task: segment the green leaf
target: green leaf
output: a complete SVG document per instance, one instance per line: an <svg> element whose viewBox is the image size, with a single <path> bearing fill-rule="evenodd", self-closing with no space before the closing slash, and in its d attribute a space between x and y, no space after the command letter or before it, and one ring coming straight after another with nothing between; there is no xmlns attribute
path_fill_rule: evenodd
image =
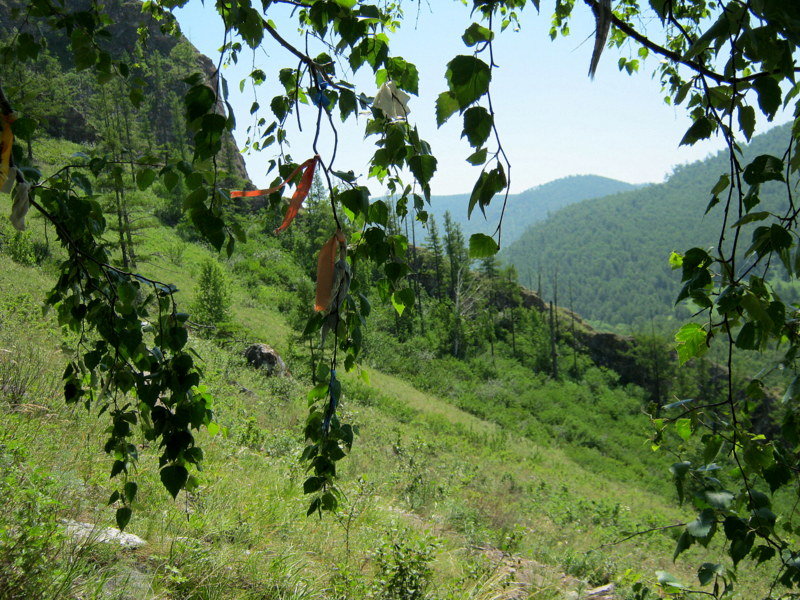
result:
<svg viewBox="0 0 800 600"><path fill-rule="evenodd" d="M493 40L494 34L491 30L477 23L472 23L466 30L462 36L462 39L467 47L474 47L476 44L483 43Z"/></svg>
<svg viewBox="0 0 800 600"><path fill-rule="evenodd" d="M417 154L408 159L409 168L416 179L423 186L427 186L431 179L437 168L437 160L434 156L427 154Z"/></svg>
<svg viewBox="0 0 800 600"><path fill-rule="evenodd" d="M451 91L440 93L436 101L436 116L437 126L441 127L455 112L459 110L459 104L454 93Z"/></svg>
<svg viewBox="0 0 800 600"><path fill-rule="evenodd" d="M377 200L371 204L369 210L369 221L383 226L387 226L389 215L389 210L385 202L381 200Z"/></svg>
<svg viewBox="0 0 800 600"><path fill-rule="evenodd" d="M747 312L751 319L757 322L762 327L767 330L772 329L773 323L761 300L750 291L742 296L740 302Z"/></svg>
<svg viewBox="0 0 800 600"><path fill-rule="evenodd" d="M482 148L469 156L466 160L472 165L479 166L485 164L487 156L487 148Z"/></svg>
<svg viewBox="0 0 800 600"><path fill-rule="evenodd" d="M313 493L319 491L323 486L325 482L325 478L313 476L306 479L303 486L304 493L307 494Z"/></svg>
<svg viewBox="0 0 800 600"><path fill-rule="evenodd" d="M491 78L491 70L487 64L474 56L464 55L459 55L449 62L446 74L449 88L458 104L459 109L463 110L475 102L488 92Z"/></svg>
<svg viewBox="0 0 800 600"><path fill-rule="evenodd" d="M768 155L760 155L744 168L744 181L750 185L754 185L770 181L784 181L783 170L784 172L784 164L782 160L776 157Z"/></svg>
<svg viewBox="0 0 800 600"><path fill-rule="evenodd" d="M217 251L221 250L226 238L224 227L224 222L210 211L204 204L195 208L190 211L190 217L193 224L203 236Z"/></svg>
<svg viewBox="0 0 800 600"><path fill-rule="evenodd" d="M712 534L716 521L715 513L713 509L705 509L700 513L696 519L687 525L687 531L693 538L709 538Z"/></svg>
<svg viewBox="0 0 800 600"><path fill-rule="evenodd" d="M753 83L753 87L756 91L758 98L758 104L762 111L767 117L771 121L776 114L782 103L782 92L779 84L777 80L770 76L760 76Z"/></svg>
<svg viewBox="0 0 800 600"><path fill-rule="evenodd" d="M692 145L700 140L709 138L714 132L716 127L714 121L704 116L696 120L693 124L687 131L680 143L680 145Z"/></svg>
<svg viewBox="0 0 800 600"><path fill-rule="evenodd" d="M490 236L481 233L471 234L469 241L469 257L477 259L490 257L496 255L499 250L499 247L496 241Z"/></svg>
<svg viewBox="0 0 800 600"><path fill-rule="evenodd" d="M681 438L688 440L692 435L691 419L687 418L681 418L676 421L675 424L676 431Z"/></svg>
<svg viewBox="0 0 800 600"><path fill-rule="evenodd" d="M414 306L415 300L415 293L409 288L404 288L404 289L394 292L391 297L391 302L399 316L402 316L406 308L410 308Z"/></svg>
<svg viewBox="0 0 800 600"><path fill-rule="evenodd" d="M356 94L351 90L344 88L339 91L339 107L341 119L344 122L350 114L354 113L357 109ZM287 110L281 110L284 117Z"/></svg>
<svg viewBox="0 0 800 600"><path fill-rule="evenodd" d="M791 402L800 396L800 376L795 376L787 388L785 394L783 395L782 402L785 403Z"/></svg>
<svg viewBox="0 0 800 600"><path fill-rule="evenodd" d="M115 514L117 526L121 531L125 529L130 520L132 513L131 507L124 506L117 509Z"/></svg>
<svg viewBox="0 0 800 600"><path fill-rule="evenodd" d="M714 577L718 575L720 576L724 575L725 571L724 565L712 563L708 563L708 562L701 565L698 571L698 579L701 585L704 586L711 582Z"/></svg>
<svg viewBox="0 0 800 600"><path fill-rule="evenodd" d="M475 148L480 148L486 141L491 133L493 121L492 117L486 108L479 106L468 108L464 113L464 124L462 137L466 136L471 146Z"/></svg>
<svg viewBox="0 0 800 600"><path fill-rule="evenodd" d="M133 502L137 493L138 487L136 483L131 481L125 483L123 490L124 490L124 496L127 503Z"/></svg>
<svg viewBox="0 0 800 600"><path fill-rule="evenodd" d="M656 575L659 583L668 593L678 592L686 587L672 575L663 571L656 571Z"/></svg>
<svg viewBox="0 0 800 600"><path fill-rule="evenodd" d="M756 123L755 109L751 106L739 106L738 111L738 120L739 126L748 141L750 141L754 132Z"/></svg>
<svg viewBox="0 0 800 600"><path fill-rule="evenodd" d="M673 561L675 561L680 554L686 550L691 547L694 542L694 538L690 535L688 531L683 531L679 537L677 541L673 556Z"/></svg>
<svg viewBox="0 0 800 600"><path fill-rule="evenodd" d="M736 348L737 347L744 350L754 350L758 348L759 342L758 330L756 326L753 322L748 322L743 325L738 334L735 341Z"/></svg>
<svg viewBox="0 0 800 600"><path fill-rule="evenodd" d="M143 191L151 186L154 181L156 177L156 171L150 168L144 168L137 172L136 177L136 181L138 189Z"/></svg>
<svg viewBox="0 0 800 600"><path fill-rule="evenodd" d="M764 562L771 560L776 554L776 549L770 546L762 545L757 547L752 551L751 556L756 562L756 566Z"/></svg>
<svg viewBox="0 0 800 600"><path fill-rule="evenodd" d="M711 191L712 196L717 196L728 188L730 184L730 178L729 174L725 173L720 176L717 182L714 186Z"/></svg>
<svg viewBox="0 0 800 600"><path fill-rule="evenodd" d="M15 136L24 140L30 140L34 134L37 124L35 120L27 116L23 116L16 119L12 124L12 130Z"/></svg>
<svg viewBox="0 0 800 600"><path fill-rule="evenodd" d="M180 491L185 485L188 478L188 472L186 468L180 465L171 465L162 469L160 473L161 482L174 499Z"/></svg>
<svg viewBox="0 0 800 600"><path fill-rule="evenodd" d="M719 510L728 510L731 506L735 497L730 491L712 491L708 490L704 492L704 497L707 503L713 508Z"/></svg>
<svg viewBox="0 0 800 600"><path fill-rule="evenodd" d="M744 558L748 555L754 543L755 537L755 532L750 532L742 537L732 540L729 549L729 554L735 566Z"/></svg>
<svg viewBox="0 0 800 600"><path fill-rule="evenodd" d="M469 200L468 209L468 218L470 218L473 210L477 204L480 208L485 215L485 207L489 205L493 197L498 193L505 189L507 182L503 166L499 165L492 170L482 172L475 184Z"/></svg>
<svg viewBox="0 0 800 600"><path fill-rule="evenodd" d="M194 86L188 90L184 98L184 103L186 107L188 121L191 122L208 113L216 103L216 94L211 88L204 84Z"/></svg>
<svg viewBox="0 0 800 600"><path fill-rule="evenodd" d="M706 342L707 335L705 329L697 323L685 323L678 331L675 335L676 348L681 366L692 358L702 356L708 349Z"/></svg>
<svg viewBox="0 0 800 600"><path fill-rule="evenodd" d="M419 75L416 66L399 57L393 57L387 59L385 64L388 77L391 80L400 88L412 94L417 95L418 93Z"/></svg>
<svg viewBox="0 0 800 600"><path fill-rule="evenodd" d="M748 223L761 221L766 219L772 214L767 211L758 211L746 215L734 223L731 227L734 228L739 227Z"/></svg>
<svg viewBox="0 0 800 600"><path fill-rule="evenodd" d="M332 492L326 492L320 498L322 510L331 511L335 511L338 505L338 501Z"/></svg>
<svg viewBox="0 0 800 600"><path fill-rule="evenodd" d="M730 33L731 27L731 22L726 11L722 11L717 20L701 35L695 40L687 50L685 54L685 58L692 58L704 52L717 40L723 39Z"/></svg>
<svg viewBox="0 0 800 600"><path fill-rule="evenodd" d="M686 474L690 471L691 464L688 460L683 462L674 463L669 469L673 476L677 494L680 502L683 503L684 493L684 489L683 485Z"/></svg>
<svg viewBox="0 0 800 600"><path fill-rule="evenodd" d="M367 218L369 214L369 190L363 186L346 190L338 195L338 200L355 215L362 215Z"/></svg>
<svg viewBox="0 0 800 600"><path fill-rule="evenodd" d="M320 506L321 502L319 498L315 498L310 504L308 509L307 510L307 516L309 516L320 510Z"/></svg>

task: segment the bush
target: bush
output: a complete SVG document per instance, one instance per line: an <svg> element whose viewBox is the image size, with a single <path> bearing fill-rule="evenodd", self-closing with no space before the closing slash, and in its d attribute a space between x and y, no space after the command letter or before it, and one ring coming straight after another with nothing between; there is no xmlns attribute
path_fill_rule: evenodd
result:
<svg viewBox="0 0 800 600"><path fill-rule="evenodd" d="M217 261L210 258L201 265L201 272L195 290L195 297L192 307L194 319L201 323L215 324L229 320L232 301L232 294L227 276Z"/></svg>
<svg viewBox="0 0 800 600"><path fill-rule="evenodd" d="M437 546L436 541L429 537L416 536L410 531L392 531L386 540L377 551L376 560L378 571L373 591L373 598L380 600L420 600L426 597L432 573L430 564L433 559L433 553Z"/></svg>
<svg viewBox="0 0 800 600"><path fill-rule="evenodd" d="M26 472L17 455L0 444L0 505L3 509L0 519L0 582L0 600L18 600L24 598L42 598L57 585L63 575L56 560L61 548L62 540L55 518L56 503L45 493L49 486L49 482L35 473Z"/></svg>

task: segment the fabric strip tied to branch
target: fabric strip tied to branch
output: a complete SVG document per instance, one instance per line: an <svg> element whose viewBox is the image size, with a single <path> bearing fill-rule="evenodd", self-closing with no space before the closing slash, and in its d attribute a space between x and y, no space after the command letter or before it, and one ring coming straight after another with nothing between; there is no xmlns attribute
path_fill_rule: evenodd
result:
<svg viewBox="0 0 800 600"><path fill-rule="evenodd" d="M2 127L0 134L0 188L3 188L9 177L10 171L11 154L13 145L14 137L12 129L12 124L15 119L14 114L2 114L0 117L0 127Z"/></svg>
<svg viewBox="0 0 800 600"><path fill-rule="evenodd" d="M283 221L279 227L275 230L276 234L286 229L291 223L298 213L301 206L310 191L314 176L315 168L319 160L319 156L315 155L314 157L297 166L287 179L277 185L267 189L244 191L231 191L230 198L243 197L253 197L272 194L285 186L302 171L302 177L295 190Z"/></svg>

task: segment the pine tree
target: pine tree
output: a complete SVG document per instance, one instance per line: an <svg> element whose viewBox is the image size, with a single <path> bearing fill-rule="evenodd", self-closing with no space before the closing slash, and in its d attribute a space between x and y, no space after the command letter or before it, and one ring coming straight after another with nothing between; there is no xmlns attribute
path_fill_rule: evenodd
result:
<svg viewBox="0 0 800 600"><path fill-rule="evenodd" d="M433 257L434 274L435 278L434 283L434 287L432 295L441 300L443 283L442 274L443 252L442 245L435 219L432 214L428 220L428 232L427 243Z"/></svg>

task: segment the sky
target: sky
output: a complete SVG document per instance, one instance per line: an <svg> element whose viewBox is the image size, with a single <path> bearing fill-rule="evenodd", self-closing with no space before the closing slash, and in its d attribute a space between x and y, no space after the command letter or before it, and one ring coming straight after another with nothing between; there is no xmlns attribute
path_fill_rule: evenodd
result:
<svg viewBox="0 0 800 600"><path fill-rule="evenodd" d="M657 65L655 57L645 61L639 73L631 76L617 68L618 49L605 50L594 80L586 75L593 46L594 19L586 5L577 2L569 36L550 41L548 1L543 0L541 15L531 5L522 11L520 31L507 30L497 36L494 52L499 69L494 69L491 89L501 140L511 162L511 193L515 193L572 174L596 174L633 183L662 182L675 165L702 159L723 147L721 139L706 140L690 148L678 145L690 123L684 108L665 104L659 81L651 76ZM405 3L406 19L401 29L392 35L391 52L415 64L420 72L420 93L409 101L410 121L417 124L439 162L431 187L434 195L469 193L481 169L465 162L472 151L465 139L460 139L461 121L456 115L439 130L435 121L435 98L447 89L444 75L447 63L454 55L471 53L460 37L472 21L468 9L459 0L431 0ZM254 95L250 85L241 93L238 84L255 66L265 71L269 80L255 91L262 107L283 88L277 85L277 71L283 67L295 67L298 60L266 36L264 49L253 53L245 49L237 63L222 70L229 84L232 105L237 116L236 140L243 145ZM204 4L195 0L176 12L184 34L200 51L217 61L224 31L211 2ZM363 137L364 116L355 124L338 124L340 142L334 168L365 176L374 147L372 141ZM311 144L316 107L300 106L304 132L297 131L294 118L289 126L292 156L298 162L312 155ZM275 145L265 151L245 155L248 171L256 186L267 186L266 165L278 150ZM285 38L303 47L295 22L286 6L276 6L267 15ZM362 68L352 81L370 97L378 91L370 68ZM320 149L324 160L333 150L333 136L328 128L322 128ZM371 180L368 184L374 195L380 186ZM758 132L772 125L759 123ZM312 55L322 49L310 47Z"/></svg>

